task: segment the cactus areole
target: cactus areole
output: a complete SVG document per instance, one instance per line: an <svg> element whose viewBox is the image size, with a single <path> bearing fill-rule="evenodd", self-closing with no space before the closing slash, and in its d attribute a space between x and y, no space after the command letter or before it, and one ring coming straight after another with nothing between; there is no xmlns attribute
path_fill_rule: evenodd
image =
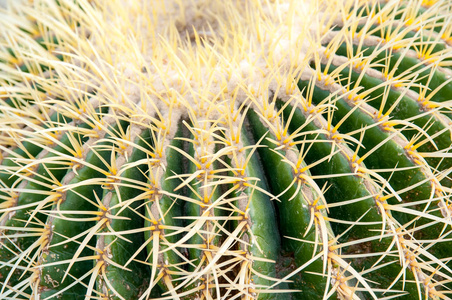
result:
<svg viewBox="0 0 452 300"><path fill-rule="evenodd" d="M313 1L283 0L268 1L246 0L6 0L0 2L0 299L207 299L452 299L452 2L448 0L428 1L325 0Z"/></svg>

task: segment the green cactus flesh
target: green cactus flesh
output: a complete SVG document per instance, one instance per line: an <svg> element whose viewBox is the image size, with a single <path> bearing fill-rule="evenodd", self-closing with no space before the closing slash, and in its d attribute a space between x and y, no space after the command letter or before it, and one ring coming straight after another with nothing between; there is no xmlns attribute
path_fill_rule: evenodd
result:
<svg viewBox="0 0 452 300"><path fill-rule="evenodd" d="M137 1L115 0L0 1L0 299L436 299L452 299L452 201L452 4L449 0L363 1L339 0L306 1L170 0Z"/></svg>

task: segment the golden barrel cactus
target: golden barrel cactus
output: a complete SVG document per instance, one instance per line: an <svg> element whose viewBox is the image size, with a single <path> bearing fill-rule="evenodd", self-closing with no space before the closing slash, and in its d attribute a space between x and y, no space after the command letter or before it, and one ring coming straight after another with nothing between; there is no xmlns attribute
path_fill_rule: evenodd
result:
<svg viewBox="0 0 452 300"><path fill-rule="evenodd" d="M452 180L452 4L451 0L427 1L325 0L313 1L279 0L44 0L0 2L0 299L439 299L450 299L452 284L451 202Z"/></svg>

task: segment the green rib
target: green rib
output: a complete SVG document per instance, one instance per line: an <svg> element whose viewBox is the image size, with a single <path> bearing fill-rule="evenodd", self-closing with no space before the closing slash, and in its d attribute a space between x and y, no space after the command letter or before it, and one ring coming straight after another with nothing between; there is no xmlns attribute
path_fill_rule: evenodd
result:
<svg viewBox="0 0 452 300"><path fill-rule="evenodd" d="M80 254L76 262L72 267L68 275L62 283L62 279L68 266L68 263L42 267L41 284L43 291L40 297L45 298L57 294L67 287L71 285L71 287L60 294L64 299L83 299L86 292L86 287L75 280L82 280L86 285L90 278L88 274L93 267L91 264L86 264L81 258L94 255L93 250L86 246ZM66 242L68 238L72 238L92 228L96 225L94 221L68 221L60 218L56 215L52 224L52 230L53 234L50 243L49 251L42 254L43 261L43 265L66 260L72 259L79 247L79 243L75 242L69 242L56 246L52 246L62 242ZM102 200L102 188L101 184L83 183L93 178L104 178L105 176L98 171L88 166L84 166L77 171L77 175L71 180L69 184L82 184L67 191L65 201L58 205L52 206L52 211L94 211L98 209L94 206L83 197L86 197L95 203L97 198ZM108 146L104 148L93 149L88 153L85 159L86 163L107 170L107 166L102 162L101 158L109 163L111 155L111 141L106 141L98 144L100 146ZM88 240L88 246L94 247L96 238L93 236L89 238L87 233L76 240L81 243L86 237ZM69 215L67 217L83 219L93 215ZM51 282L59 282L59 284L54 286ZM120 127L125 128L124 122Z"/></svg>
<svg viewBox="0 0 452 300"><path fill-rule="evenodd" d="M144 262L146 259L145 250L140 251L136 257L135 254L145 242L144 236L142 231L131 234L124 234L120 233L143 228L145 222L139 215L144 215L145 211L141 201L137 201L127 202L136 199L142 192L144 187L136 186L134 181L145 182L146 178L145 174L147 169L148 165L144 163L140 165L128 169L121 174L121 183L117 189L104 189L104 198L108 193L112 193L109 205L110 207L118 206L115 208L110 210L110 214L117 216L128 218L127 220L113 218L110 222L110 226L115 231L110 234L103 237L105 246L110 245L108 248L111 256L111 260L120 266L124 266L131 270L124 270L112 264L107 264L104 275L109 279L109 286L105 283L96 285L99 293L104 293L100 286L108 287L111 285L115 292L109 290L108 294L114 299L119 299L119 297L112 297L111 294L119 294L125 299L137 299L147 287L148 281L143 278L150 278L150 270L148 266L140 262ZM134 141L137 146L127 160L132 163L146 158L146 152L137 147L141 147L146 150L150 149L151 139L151 135L149 130L145 130ZM131 241L129 242L117 237L115 232ZM133 255L135 259L126 266L126 264ZM121 203L125 203L126 208L117 205ZM106 228L104 231L108 232Z"/></svg>

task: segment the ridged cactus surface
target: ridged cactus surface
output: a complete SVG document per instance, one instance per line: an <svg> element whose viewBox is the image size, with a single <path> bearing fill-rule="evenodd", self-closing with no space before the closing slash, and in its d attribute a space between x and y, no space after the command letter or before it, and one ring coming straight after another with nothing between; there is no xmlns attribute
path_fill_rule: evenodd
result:
<svg viewBox="0 0 452 300"><path fill-rule="evenodd" d="M452 299L452 141L452 1L374 1L324 0L320 1L194 0L60 0L10 1L0 11L0 299L445 299Z"/></svg>

